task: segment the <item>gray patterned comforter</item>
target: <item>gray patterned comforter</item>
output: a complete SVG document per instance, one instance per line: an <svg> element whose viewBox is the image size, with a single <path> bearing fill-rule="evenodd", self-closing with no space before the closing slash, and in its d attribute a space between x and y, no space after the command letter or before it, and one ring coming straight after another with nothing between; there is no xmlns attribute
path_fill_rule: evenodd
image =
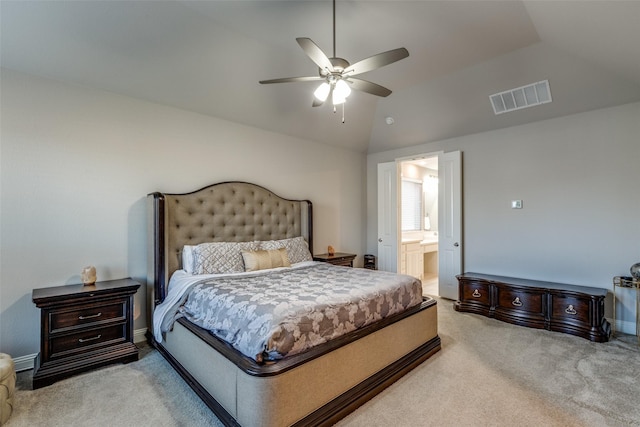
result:
<svg viewBox="0 0 640 427"><path fill-rule="evenodd" d="M245 355L258 361L273 360L298 353L421 303L422 299L422 287L420 281L410 276L358 268L342 267L324 263L316 263L302 268L277 270L267 274L246 275L242 277L227 277L207 279L194 283L184 298L175 318L182 316L226 341Z"/></svg>

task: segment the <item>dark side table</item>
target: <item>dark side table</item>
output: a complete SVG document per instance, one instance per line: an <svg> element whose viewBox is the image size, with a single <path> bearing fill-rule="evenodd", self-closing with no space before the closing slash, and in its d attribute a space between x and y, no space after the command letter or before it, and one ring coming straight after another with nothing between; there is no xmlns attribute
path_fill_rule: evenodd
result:
<svg viewBox="0 0 640 427"><path fill-rule="evenodd" d="M61 379L98 367L117 362L127 363L138 359L138 349L133 343L133 297L141 283L128 279L97 282L93 285L73 285L34 289L32 293L32 300L41 311L41 340L40 351L35 363L33 378L33 389L49 385Z"/></svg>
<svg viewBox="0 0 640 427"><path fill-rule="evenodd" d="M328 253L316 255L312 256L314 261L318 261L330 263L334 265L337 265L353 267L353 261L357 254L343 253L337 252L330 256Z"/></svg>

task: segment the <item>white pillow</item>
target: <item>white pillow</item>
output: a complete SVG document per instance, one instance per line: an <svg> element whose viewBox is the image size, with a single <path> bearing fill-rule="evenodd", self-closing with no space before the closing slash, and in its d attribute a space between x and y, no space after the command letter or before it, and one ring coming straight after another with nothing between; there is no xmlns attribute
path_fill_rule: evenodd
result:
<svg viewBox="0 0 640 427"><path fill-rule="evenodd" d="M195 247L194 245L184 245L182 252L182 266L183 270L190 274L193 274L194 266L194 256L193 252Z"/></svg>
<svg viewBox="0 0 640 427"><path fill-rule="evenodd" d="M313 258L309 250L308 245L302 236L279 240L264 241L260 242L260 249L267 250L286 248L290 263L293 264L305 261L312 261Z"/></svg>
<svg viewBox="0 0 640 427"><path fill-rule="evenodd" d="M244 272L244 265L242 255L242 251L255 251L261 248L256 240L251 242L215 242L199 244L193 249L193 274L219 274Z"/></svg>

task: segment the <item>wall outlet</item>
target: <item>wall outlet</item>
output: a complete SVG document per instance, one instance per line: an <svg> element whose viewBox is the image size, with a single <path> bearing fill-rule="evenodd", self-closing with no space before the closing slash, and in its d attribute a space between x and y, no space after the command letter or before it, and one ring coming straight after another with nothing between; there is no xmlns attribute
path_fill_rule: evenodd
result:
<svg viewBox="0 0 640 427"><path fill-rule="evenodd" d="M522 209L522 200L512 200L511 205L512 209Z"/></svg>

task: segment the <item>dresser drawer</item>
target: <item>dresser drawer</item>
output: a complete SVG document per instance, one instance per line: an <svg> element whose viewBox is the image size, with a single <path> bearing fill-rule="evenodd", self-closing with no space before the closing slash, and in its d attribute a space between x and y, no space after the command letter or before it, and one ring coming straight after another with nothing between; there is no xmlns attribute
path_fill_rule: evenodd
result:
<svg viewBox="0 0 640 427"><path fill-rule="evenodd" d="M104 346L111 345L126 341L126 323L120 324L78 332L71 335L64 335L55 337L50 339L50 355L51 359L68 356L72 354L95 349Z"/></svg>
<svg viewBox="0 0 640 427"><path fill-rule="evenodd" d="M589 313L589 300L568 296L551 295L551 318L555 320L578 322L585 325L591 324Z"/></svg>
<svg viewBox="0 0 640 427"><path fill-rule="evenodd" d="M127 300L119 300L114 302L98 305L94 304L74 307L69 310L58 310L50 312L49 331L51 334L64 331L70 328L85 327L90 327L99 324L111 321L122 321L126 320L126 308Z"/></svg>
<svg viewBox="0 0 640 427"><path fill-rule="evenodd" d="M460 297L462 301L470 303L475 303L490 306L490 285L487 283L471 281L472 282L468 282L464 281L466 282L461 282Z"/></svg>
<svg viewBox="0 0 640 427"><path fill-rule="evenodd" d="M497 289L497 307L508 310L519 311L542 315L544 309L543 305L544 297L544 292L542 291L528 290L526 291L516 288L499 287Z"/></svg>

